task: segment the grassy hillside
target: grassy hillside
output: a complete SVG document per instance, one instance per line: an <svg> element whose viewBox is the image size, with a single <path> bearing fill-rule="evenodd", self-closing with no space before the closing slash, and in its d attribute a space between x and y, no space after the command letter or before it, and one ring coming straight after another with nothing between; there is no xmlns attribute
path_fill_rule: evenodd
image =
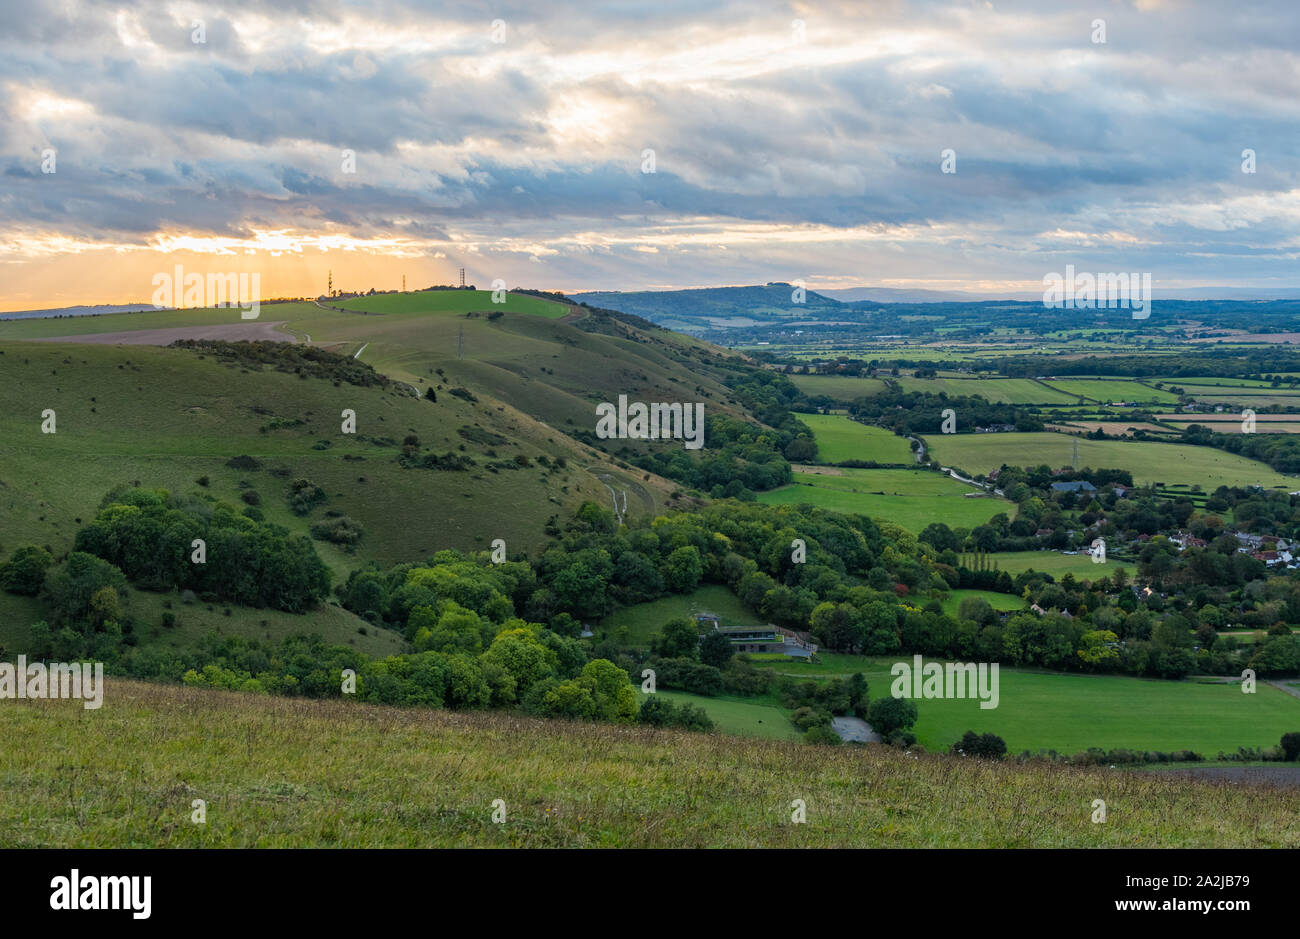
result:
<svg viewBox="0 0 1300 939"><path fill-rule="evenodd" d="M463 314L472 310L489 313L499 309L551 318L559 318L574 312L572 306L522 293L505 293L502 303L492 303L492 291L455 290L451 291L419 291L389 294L382 294L339 301L330 301L329 305L350 309L384 313L440 313Z"/></svg>
<svg viewBox="0 0 1300 939"><path fill-rule="evenodd" d="M43 742L40 747L0 747L0 776L8 782L0 810L0 843L18 847L195 846L938 847L1191 847L1300 846L1300 790L1214 785L1136 773L962 761L880 748L824 748L777 741L526 719L499 714L401 710L110 681L102 709L87 712L76 702L14 701L0 709L0 737ZM792 824L790 804L797 798L806 803L806 824ZM190 822L194 799L207 802L207 824ZM1092 801L1107 801L1108 822L1092 824ZM506 804L505 824L491 822L496 799Z"/></svg>
<svg viewBox="0 0 1300 939"><path fill-rule="evenodd" d="M505 538L510 551L539 544L546 518L589 499L608 504L608 489L585 465L622 475L577 442L511 409L440 393L436 405L397 385L366 388L270 370L250 370L216 357L178 349L41 344L1 345L0 394L9 405L0 415L0 547L6 552L19 543L48 544L60 553L70 547L79 520L89 520L109 487L122 483L206 493L240 506L245 487L257 493L267 519L304 533L329 510L358 520L366 531L354 556L322 543L321 554L338 571L374 558L384 564L424 557L441 548L486 549L493 538ZM462 473L406 468L398 464L403 439L414 434L426 452L456 452L473 458L478 465ZM304 520L290 513L284 493L291 479L306 477L326 490L330 501ZM490 472L487 463L509 461L520 453L530 458L530 467ZM233 469L225 464L236 455L250 455L263 465L257 470ZM57 412L57 433L41 433L41 413L48 408ZM356 434L341 434L342 410L356 411ZM667 484L641 480L638 487L660 501ZM565 469L537 464L538 456L568 461Z"/></svg>

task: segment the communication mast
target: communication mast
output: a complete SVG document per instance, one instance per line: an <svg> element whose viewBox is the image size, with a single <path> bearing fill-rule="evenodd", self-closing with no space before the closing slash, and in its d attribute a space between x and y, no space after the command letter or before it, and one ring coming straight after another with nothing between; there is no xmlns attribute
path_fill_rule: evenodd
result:
<svg viewBox="0 0 1300 939"><path fill-rule="evenodd" d="M332 270L330 270L328 277L327 296L333 296L332 283Z"/></svg>
<svg viewBox="0 0 1300 939"><path fill-rule="evenodd" d="M462 266L459 270L460 287L463 288L465 287L465 270Z"/></svg>

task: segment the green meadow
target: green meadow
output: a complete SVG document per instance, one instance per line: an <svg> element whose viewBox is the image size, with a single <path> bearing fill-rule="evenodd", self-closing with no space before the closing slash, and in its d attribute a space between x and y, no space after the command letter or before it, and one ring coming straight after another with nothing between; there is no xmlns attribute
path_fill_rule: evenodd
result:
<svg viewBox="0 0 1300 939"><path fill-rule="evenodd" d="M1120 468L1131 471L1135 483L1198 484L1211 488L1220 484L1238 486L1255 485L1295 489L1297 480L1274 471L1265 464L1234 454L1208 447L1143 441L1095 440L1050 432L934 435L926 437L934 459L974 474L985 474L1003 465L1030 466L1045 464L1055 468L1074 464L1074 448L1077 443L1079 467Z"/></svg>
<svg viewBox="0 0 1300 939"><path fill-rule="evenodd" d="M1214 682L1146 680L1123 676L1050 673L1003 667L999 668L999 700L997 708L981 709L974 699L925 699L916 701L919 717L914 730L920 743L932 750L945 750L967 730L995 733L1006 741L1010 754L1051 750L1070 755L1091 747L1171 751L1187 748L1213 759L1220 751L1235 753L1238 747L1275 747L1283 733L1300 729L1300 700L1262 682L1254 695L1243 694L1238 685ZM838 654L819 654L820 662L812 664L755 655L756 664L784 674L817 677L844 677L861 671L867 679L872 700L891 694L891 667L897 662L913 663L913 656L903 655L890 659Z"/></svg>
<svg viewBox="0 0 1300 939"><path fill-rule="evenodd" d="M977 490L945 475L922 470L844 468L839 475L798 472L792 485L757 494L758 501L770 504L810 504L840 512L860 514L888 520L914 532L919 532L934 521L957 527L975 527L1002 511L1013 517L1017 506L1000 498L985 496L966 497Z"/></svg>
<svg viewBox="0 0 1300 939"><path fill-rule="evenodd" d="M1133 380L1067 378L1047 380L1046 384L1073 397L1082 397L1102 403L1126 401L1145 404L1149 403L1162 404L1177 403L1178 396L1168 391L1154 388L1149 385Z"/></svg>
<svg viewBox="0 0 1300 939"><path fill-rule="evenodd" d="M655 693L676 704L692 704L701 707L714 723L716 731L732 735L794 741L802 738L802 732L792 724L785 710L765 699L744 698L727 696L711 697L669 690L660 690ZM648 696L642 691L642 699Z"/></svg>
<svg viewBox="0 0 1300 939"><path fill-rule="evenodd" d="M810 396L826 395L839 402L849 403L861 398L874 396L884 390L886 384L880 379L867 377L795 374L788 377L801 391Z"/></svg>
<svg viewBox="0 0 1300 939"><path fill-rule="evenodd" d="M911 464L916 461L908 440L884 429L856 422L846 416L831 414L800 414L798 418L813 431L818 447L818 459L825 463L837 463L845 461L856 461L899 464Z"/></svg>
<svg viewBox="0 0 1300 939"><path fill-rule="evenodd" d="M1104 563L1095 563L1086 551L1073 555L1066 555L1060 551L1045 551L996 552L985 556L988 564L1013 575L1031 569L1041 573L1047 573L1058 579L1069 572L1079 580L1091 580L1111 576L1117 568L1122 568L1132 577L1136 570L1135 563L1121 561L1108 557Z"/></svg>
<svg viewBox="0 0 1300 939"><path fill-rule="evenodd" d="M958 612L962 601L971 597L976 597L986 600L995 611L1018 611L1026 608L1026 602L1019 597L993 591L973 589L954 589L940 602L944 613L955 616Z"/></svg>
<svg viewBox="0 0 1300 939"><path fill-rule="evenodd" d="M1004 378L982 377L925 379L912 377L902 377L897 380L904 391L961 396L978 395L993 403L1001 403L1017 405L1044 404L1074 404L1075 398L1035 380L1027 378Z"/></svg>
<svg viewBox="0 0 1300 939"><path fill-rule="evenodd" d="M608 615L596 624L593 631L618 641L636 645L645 645L658 633L669 620L677 618L693 619L697 613L713 613L720 617L724 626L763 625L762 618L749 611L728 587L714 584L703 586L688 594L675 594L652 601L627 607Z"/></svg>

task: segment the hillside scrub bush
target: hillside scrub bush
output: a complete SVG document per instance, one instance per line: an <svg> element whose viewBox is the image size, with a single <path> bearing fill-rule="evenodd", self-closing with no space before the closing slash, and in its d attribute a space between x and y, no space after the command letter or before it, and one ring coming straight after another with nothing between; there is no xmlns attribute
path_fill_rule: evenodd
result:
<svg viewBox="0 0 1300 939"><path fill-rule="evenodd" d="M327 501L327 495L321 487L304 478L300 478L291 483L287 492L287 497L290 509L297 515L304 516L310 513L313 509Z"/></svg>
<svg viewBox="0 0 1300 939"><path fill-rule="evenodd" d="M364 533L362 526L354 520L346 516L339 516L313 525L310 530L312 538L350 547L354 546L360 542Z"/></svg>

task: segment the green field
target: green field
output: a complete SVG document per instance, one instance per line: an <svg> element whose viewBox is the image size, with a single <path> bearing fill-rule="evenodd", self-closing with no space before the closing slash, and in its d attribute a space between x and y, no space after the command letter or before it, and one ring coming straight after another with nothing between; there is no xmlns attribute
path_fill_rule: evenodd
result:
<svg viewBox="0 0 1300 939"><path fill-rule="evenodd" d="M655 693L676 704L689 703L701 707L714 723L716 731L733 735L792 741L800 739L803 734L790 721L785 711L773 704L753 699L725 696L710 697L669 690L660 690ZM648 696L642 693L643 699Z"/></svg>
<svg viewBox="0 0 1300 939"><path fill-rule="evenodd" d="M813 431L818 447L818 458L821 462L832 463L851 461L904 464L912 464L916 461L908 440L884 429L856 422L846 416L830 414L801 414L797 417Z"/></svg>
<svg viewBox="0 0 1300 939"><path fill-rule="evenodd" d="M1238 686L1212 682L1147 680L1121 676L1059 674L1002 667L999 671L999 703L995 709L980 709L978 699L927 699L917 701L919 720L913 731L928 750L946 749L967 730L996 733L1006 741L1009 752L1052 750L1071 755L1091 747L1170 751L1187 748L1213 759L1220 750L1234 754L1239 746L1262 747L1276 746L1282 734L1300 728L1300 700L1262 682L1256 695L1244 695ZM819 653L821 662L813 665L755 657L756 663L784 674L818 676L846 676L859 671L867 678L872 700L890 694L891 666L898 661L912 663L911 655L889 659Z"/></svg>
<svg viewBox="0 0 1300 939"><path fill-rule="evenodd" d="M881 379L866 377L796 374L789 376L791 380L801 391L810 396L826 395L840 402L849 403L861 398L874 396L884 390L885 385Z"/></svg>
<svg viewBox="0 0 1300 939"><path fill-rule="evenodd" d="M818 747L778 740L525 718L514 714L385 708L344 700L314 701L108 680L103 708L87 712L78 701L13 701L0 708L0 740L40 741L41 745L0 747L0 777L8 781L0 809L0 843L13 847L614 847L667 848L928 847L1300 847L1300 790L1218 785L1100 769L955 760L879 747ZM1108 824L1092 824L1090 805L1096 797L1108 801ZM191 824L192 800L207 801L207 824ZM805 800L806 824L791 824L792 800ZM493 823L498 798L506 807L505 823Z"/></svg>
<svg viewBox="0 0 1300 939"><path fill-rule="evenodd" d="M1193 393L1201 393L1200 389L1205 386L1213 388L1236 388L1259 389L1267 390L1277 388L1286 389L1285 383L1281 386L1274 386L1271 382L1262 380L1228 377L1212 377L1203 377L1179 378L1165 380L1165 384L1181 387ZM1144 379L1150 383L1152 379Z"/></svg>
<svg viewBox="0 0 1300 939"><path fill-rule="evenodd" d="M978 395L993 403L1002 403L1019 405L1040 404L1073 404L1075 398L1032 379L1024 378L949 378L919 379L912 376L896 379L905 392L924 392L954 396Z"/></svg>
<svg viewBox="0 0 1300 939"><path fill-rule="evenodd" d="M1053 379L1045 383L1073 397L1082 397L1104 403L1127 401L1128 402L1165 404L1177 402L1178 396L1170 392L1154 388L1136 381L1112 379L1079 379Z"/></svg>
<svg viewBox="0 0 1300 939"><path fill-rule="evenodd" d="M1000 612L1005 611L1018 611L1026 608L1026 602L1019 597L993 591L973 589L954 589L941 602L944 613L955 616L958 612L961 602L968 597L978 597L987 601L993 609Z"/></svg>
<svg viewBox="0 0 1300 939"><path fill-rule="evenodd" d="M1023 551L995 553L986 555L988 563L1013 575L1031 569L1041 573L1047 573L1058 579L1067 573L1073 573L1078 580L1090 580L1111 576L1117 568L1124 568L1131 578L1137 568L1135 564L1109 558L1103 563L1094 563L1089 554L1085 552L1075 555L1067 555L1057 551Z"/></svg>
<svg viewBox="0 0 1300 939"><path fill-rule="evenodd" d="M1169 484L1281 487L1297 489L1296 478L1281 475L1262 463L1214 448L1144 441L1094 440L1049 432L1013 433L933 435L926 438L935 459L974 474L986 474L1002 465L1031 466L1046 464L1054 468L1073 465L1073 449L1077 442L1079 467L1127 469L1132 472L1135 483L1159 482Z"/></svg>
<svg viewBox="0 0 1300 939"><path fill-rule="evenodd" d="M627 607L607 616L596 624L593 631L618 641L636 645L644 645L663 628L664 624L675 618L693 619L695 614L707 612L718 615L725 626L764 625L762 618L747 610L736 596L727 587L715 584L703 586L688 594L675 594L649 602Z"/></svg>
<svg viewBox="0 0 1300 939"><path fill-rule="evenodd" d="M769 504L793 504L808 503L834 511L861 514L894 522L913 532L919 532L933 522L942 522L955 527L975 527L1002 511L1013 517L1017 506L1002 499L991 497L966 497L966 493L978 491L943 474L920 470L843 468L841 476L798 472L792 485L757 494L758 501Z"/></svg>

